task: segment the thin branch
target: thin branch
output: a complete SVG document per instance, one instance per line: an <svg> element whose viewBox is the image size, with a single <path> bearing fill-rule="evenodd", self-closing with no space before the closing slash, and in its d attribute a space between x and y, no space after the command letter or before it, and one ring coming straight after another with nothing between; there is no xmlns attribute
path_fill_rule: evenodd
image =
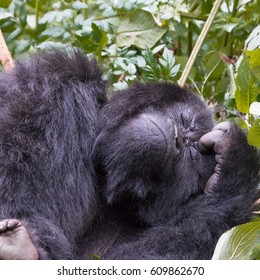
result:
<svg viewBox="0 0 260 280"><path fill-rule="evenodd" d="M183 72L178 82L181 87L183 87L186 81L189 74L194 63L198 53L206 36L219 8L222 1L223 0L216 0L214 4L207 20L200 34L194 47L190 56Z"/></svg>
<svg viewBox="0 0 260 280"><path fill-rule="evenodd" d="M5 71L6 71L14 67L14 62L12 58L11 54L6 44L5 40L1 31L0 29L0 60L3 66Z"/></svg>

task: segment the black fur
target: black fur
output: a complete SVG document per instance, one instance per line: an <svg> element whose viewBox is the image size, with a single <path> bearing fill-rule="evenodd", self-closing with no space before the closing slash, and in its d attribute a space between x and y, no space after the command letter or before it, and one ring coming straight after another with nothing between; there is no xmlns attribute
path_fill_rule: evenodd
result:
<svg viewBox="0 0 260 280"><path fill-rule="evenodd" d="M50 52L39 54L32 58L18 63L12 71L0 74L0 219L13 218L20 219L26 226L39 252L42 259L75 259L77 244L91 222L96 211L96 194L91 157L92 146L95 139L95 124L97 120L97 112L105 100L105 84L101 79L102 72L95 61L89 61L83 54L76 50L64 51L54 50Z"/></svg>
<svg viewBox="0 0 260 280"><path fill-rule="evenodd" d="M89 240L84 257L88 257L90 253L95 253L105 259L211 259L217 240L223 232L233 226L246 222L250 219L256 188L259 181L259 161L253 148L248 145L245 134L234 124L230 124L227 132L218 131L220 138L212 149L204 153L200 152L198 142L203 135L211 131L214 125L212 114L199 98L174 85L165 83L140 84L124 91L118 92L101 111L99 117L99 130L94 151L94 159L99 180L100 193L106 206L101 208L99 217L102 217L90 234L93 238ZM211 193L204 192L207 183L212 174L217 178L216 185L210 180ZM211 139L214 133L206 139Z"/></svg>

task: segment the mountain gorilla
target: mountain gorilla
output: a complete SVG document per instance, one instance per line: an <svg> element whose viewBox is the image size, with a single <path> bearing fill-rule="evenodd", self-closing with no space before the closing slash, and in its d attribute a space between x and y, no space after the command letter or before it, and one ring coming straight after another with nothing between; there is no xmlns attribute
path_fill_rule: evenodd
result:
<svg viewBox="0 0 260 280"><path fill-rule="evenodd" d="M4 75L0 78L3 85L0 126L5 135L1 137L1 164L0 207L2 221L0 225L0 258L42 258L41 249L47 250L49 258L69 258L65 244L72 245L72 249L79 249L78 259L90 259L94 254L104 259L210 259L217 241L221 234L231 227L249 220L259 178L259 161L255 149L249 146L245 134L233 123L223 123L214 127L212 114L198 97L170 83L138 84L126 90L116 92L96 115L104 100L103 91L104 87L96 68L87 67L82 55L63 55L62 59L54 53L50 55L40 55L29 63L17 64L22 70L22 77L12 74L16 79ZM28 256L23 253L24 247L28 249ZM97 134L93 144L95 125ZM77 67L80 60L84 68ZM48 68L42 62L43 56ZM63 72L66 78L60 79ZM95 169L93 173L91 159ZM80 233L83 241L79 242Z"/></svg>

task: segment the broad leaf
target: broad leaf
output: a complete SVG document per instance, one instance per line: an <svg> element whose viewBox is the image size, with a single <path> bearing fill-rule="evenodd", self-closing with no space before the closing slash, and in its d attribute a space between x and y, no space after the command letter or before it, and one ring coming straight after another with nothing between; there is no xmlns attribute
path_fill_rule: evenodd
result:
<svg viewBox="0 0 260 280"><path fill-rule="evenodd" d="M256 99L258 92L256 87L254 75L252 73L250 67L249 59L247 55L245 53L241 62L239 66L238 71L236 78L236 87L235 96L237 108L240 111L247 114L249 113L249 108L252 102Z"/></svg>
<svg viewBox="0 0 260 280"><path fill-rule="evenodd" d="M257 119L254 124L250 127L248 134L248 143L251 145L258 147L260 147L260 119Z"/></svg>
<svg viewBox="0 0 260 280"><path fill-rule="evenodd" d="M146 47L151 48L155 45L158 40L164 35L167 30L167 26L158 26L155 21L152 15L148 12L141 10L136 10L131 12L122 20L120 25L117 31L116 42L117 46L122 47L128 47L134 45L140 48L145 49Z"/></svg>
<svg viewBox="0 0 260 280"><path fill-rule="evenodd" d="M260 48L252 51L245 51L245 52L249 59L249 62L251 70L257 79L260 81Z"/></svg>
<svg viewBox="0 0 260 280"><path fill-rule="evenodd" d="M260 116L260 102L253 102L250 107L249 112L250 114Z"/></svg>
<svg viewBox="0 0 260 280"><path fill-rule="evenodd" d="M245 49L248 50L254 50L260 48L260 25L258 25L250 34L245 43Z"/></svg>
<svg viewBox="0 0 260 280"><path fill-rule="evenodd" d="M3 8L8 8L12 1L10 0L0 0L0 7Z"/></svg>
<svg viewBox="0 0 260 280"><path fill-rule="evenodd" d="M213 259L230 260L239 260L243 259L246 260L255 258L258 255L257 248L259 248L260 242L260 222L250 222L252 223L247 223L233 228L228 231L221 236L218 242L214 252Z"/></svg>

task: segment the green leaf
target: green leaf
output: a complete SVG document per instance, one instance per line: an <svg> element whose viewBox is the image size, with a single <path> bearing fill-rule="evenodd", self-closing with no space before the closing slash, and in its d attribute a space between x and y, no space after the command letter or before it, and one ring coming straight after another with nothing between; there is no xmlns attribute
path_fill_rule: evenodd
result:
<svg viewBox="0 0 260 280"><path fill-rule="evenodd" d="M83 47L88 53L95 53L97 56L100 62L101 62L101 53L105 46L107 45L108 41L108 37L105 31L101 30L103 29L93 22L92 21L91 28L91 32L76 32L76 36L80 43Z"/></svg>
<svg viewBox="0 0 260 280"><path fill-rule="evenodd" d="M246 53L243 57L238 69L238 72L236 78L236 87L235 96L237 108L240 111L247 114L249 113L249 108L252 102L255 101L256 97L257 97L258 93L254 80L255 80L250 68L249 59Z"/></svg>
<svg viewBox="0 0 260 280"><path fill-rule="evenodd" d="M20 24L23 28L27 25L27 14L25 10L23 9L25 8L22 8L21 7L19 16Z"/></svg>
<svg viewBox="0 0 260 280"><path fill-rule="evenodd" d="M72 5L73 9L79 10L82 9L87 9L88 7L88 5L87 4L80 1L74 1Z"/></svg>
<svg viewBox="0 0 260 280"><path fill-rule="evenodd" d="M15 20L15 19L12 13L6 12L1 12L0 15L0 25L1 25L6 22L10 20L16 21Z"/></svg>
<svg viewBox="0 0 260 280"><path fill-rule="evenodd" d="M224 71L224 64L222 60L221 61L220 52L218 51L212 51L214 52L210 52L205 58L205 74L206 80L205 82L209 80L209 79L212 80L216 79L222 76Z"/></svg>
<svg viewBox="0 0 260 280"><path fill-rule="evenodd" d="M254 123L250 128L248 132L248 143L253 146L260 147L260 119L257 119Z"/></svg>
<svg viewBox="0 0 260 280"><path fill-rule="evenodd" d="M144 53L144 57L146 64L146 66L142 68L143 72L143 78L146 80L151 81L155 81L160 79L160 68L158 63L154 55L150 49L148 48L147 47Z"/></svg>
<svg viewBox="0 0 260 280"><path fill-rule="evenodd" d="M256 246L255 248L253 248L251 257L249 258L255 260L260 260L260 245Z"/></svg>
<svg viewBox="0 0 260 280"><path fill-rule="evenodd" d="M245 52L249 59L250 68L252 72L259 81L260 81L260 48L252 51L250 51L246 50Z"/></svg>
<svg viewBox="0 0 260 280"><path fill-rule="evenodd" d="M3 8L8 8L10 4L12 1L13 0L0 0L0 7Z"/></svg>
<svg viewBox="0 0 260 280"><path fill-rule="evenodd" d="M258 25L250 34L245 42L245 49L248 50L254 50L260 48L260 25ZM258 7L259 7L259 2L258 5L257 3Z"/></svg>
<svg viewBox="0 0 260 280"><path fill-rule="evenodd" d="M89 255L95 260L99 260L100 258L100 256L96 254L92 253Z"/></svg>
<svg viewBox="0 0 260 280"><path fill-rule="evenodd" d="M229 98L235 98L235 94L236 88L235 79L234 66L231 64L226 64L227 73L229 78L229 88L228 92ZM218 92L217 89L216 91Z"/></svg>
<svg viewBox="0 0 260 280"><path fill-rule="evenodd" d="M52 11L48 12L45 14L44 15L39 21L40 24L49 23L53 22L58 13L57 11Z"/></svg>
<svg viewBox="0 0 260 280"><path fill-rule="evenodd" d="M176 65L175 64L175 58L172 51L171 51L166 47L165 46L162 56L163 57L159 59L159 62L161 67L161 71L163 75L166 80L169 80L177 74L180 68L180 64Z"/></svg>
<svg viewBox="0 0 260 280"><path fill-rule="evenodd" d="M117 32L116 38L116 42L117 46L122 47L128 47L134 45L144 50L146 47L151 48L155 45L158 40L164 35L167 30L167 26L158 26L155 21L152 15L148 12L141 10L135 10L130 12L127 16L123 18Z"/></svg>
<svg viewBox="0 0 260 280"><path fill-rule="evenodd" d="M46 13L39 21L40 24L49 23L51 23L56 20L58 22L63 22L61 21L65 19L69 19L73 18L73 15L74 11L70 9L66 9L62 11L51 11Z"/></svg>
<svg viewBox="0 0 260 280"><path fill-rule="evenodd" d="M214 252L213 259L227 260L227 259L232 260L240 260L242 259L247 260L252 258L253 254L253 250L260 245L260 222L250 222L252 223L247 223L233 228L228 231L221 236L218 242Z"/></svg>
<svg viewBox="0 0 260 280"><path fill-rule="evenodd" d="M42 43L41 43L35 47L38 48L36 49L43 50L49 49L51 50L55 48L64 48L65 46L69 47L71 45L67 45L63 43L51 41L49 40L50 41L46 41Z"/></svg>
<svg viewBox="0 0 260 280"><path fill-rule="evenodd" d="M23 53L29 50L31 46L31 43L33 43L29 40L22 40L18 41L16 49L16 53Z"/></svg>
<svg viewBox="0 0 260 280"><path fill-rule="evenodd" d="M233 29L239 24L237 23L229 23L221 25L222 29L228 32L229 34L232 30L233 32Z"/></svg>
<svg viewBox="0 0 260 280"><path fill-rule="evenodd" d="M16 39L21 35L22 31L19 27L18 29L17 29L10 34L7 39L7 42L9 42L15 39Z"/></svg>
<svg viewBox="0 0 260 280"><path fill-rule="evenodd" d="M59 26L56 26L52 27L48 29L47 28L44 32L43 31L41 35L45 36L54 37L52 38L57 38L63 35L65 31L65 29L63 27Z"/></svg>

